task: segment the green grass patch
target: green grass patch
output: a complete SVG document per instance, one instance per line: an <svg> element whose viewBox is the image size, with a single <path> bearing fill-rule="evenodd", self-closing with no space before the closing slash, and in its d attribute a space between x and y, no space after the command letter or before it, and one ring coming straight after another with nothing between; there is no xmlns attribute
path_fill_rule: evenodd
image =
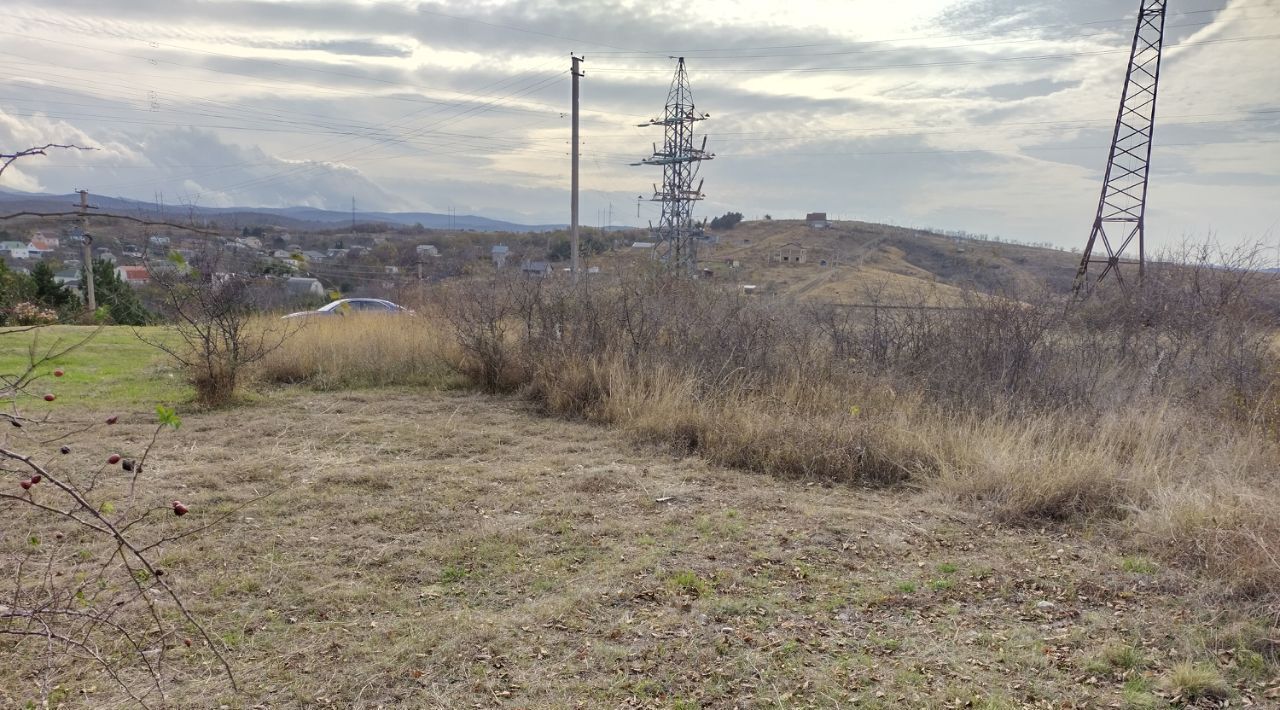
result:
<svg viewBox="0 0 1280 710"><path fill-rule="evenodd" d="M1185 662L1174 666L1167 677L1167 684L1170 690L1186 700L1193 701L1204 699L1219 700L1229 698L1232 691L1217 669L1210 664Z"/></svg>
<svg viewBox="0 0 1280 710"><path fill-rule="evenodd" d="M703 597L710 593L712 586L710 582L691 571L686 570L675 573L668 580L668 586L678 593L694 597Z"/></svg>
<svg viewBox="0 0 1280 710"><path fill-rule="evenodd" d="M160 403L172 404L189 401L193 395L181 374L170 366L164 354L138 339L132 327L110 326L99 329L87 326L51 326L25 332L16 332L12 329L0 329L0 374L21 373L47 354L70 350L36 369L37 380L30 394L20 402L20 407L29 413L38 414L69 409L151 408ZM159 339L169 337L163 327L136 328L148 338ZM42 398L45 393L57 395L55 402L45 402ZM64 370L64 376L56 379L52 374L55 369Z"/></svg>
<svg viewBox="0 0 1280 710"><path fill-rule="evenodd" d="M1158 570L1158 566L1152 561L1143 557L1124 557L1121 561L1121 569L1127 572L1146 575L1153 574Z"/></svg>

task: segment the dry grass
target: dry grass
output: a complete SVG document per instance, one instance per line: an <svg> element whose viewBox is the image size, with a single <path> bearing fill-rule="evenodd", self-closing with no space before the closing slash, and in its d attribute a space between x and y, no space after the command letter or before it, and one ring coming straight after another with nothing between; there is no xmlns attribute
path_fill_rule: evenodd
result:
<svg viewBox="0 0 1280 710"><path fill-rule="evenodd" d="M822 362L797 355L797 366L777 378L727 377L719 385L679 367L636 362L611 349L586 355L544 346L533 358L516 356L515 323L505 326L509 361L503 376L549 413L618 427L636 439L703 456L712 463L792 478L877 485L896 484L927 491L933 498L976 510L1001 523L1088 526L1165 561L1205 573L1228 593L1254 597L1280 610L1280 523L1268 512L1280 509L1280 443L1260 426L1242 428L1162 399L1132 402L1089 416L1079 411L960 413L935 406L919 391L897 389L875 379L822 371ZM478 373L479 368L449 342L449 324L420 317L411 321L376 319L352 322L335 319L310 324L264 367L267 378L277 381L308 381L321 388L379 385L459 383L458 373Z"/></svg>
<svg viewBox="0 0 1280 710"><path fill-rule="evenodd" d="M1200 582L1176 570L1132 563L1109 541L1077 532L999 526L924 494L788 480L717 467L700 458L662 456L629 444L626 435L583 423L539 417L519 398L391 392L319 393L300 390L267 395L250 409L192 414L156 451L154 474L193 508L182 524L195 526L268 490L279 491L204 534L168 548L162 563L198 614L225 645L245 692L236 696L211 670L206 655L175 642L170 701L174 707L519 707L1072 708L1169 706L1175 692L1209 701L1221 692L1259 708L1280 702L1272 620L1204 594ZM122 708L130 705L86 664L59 677L64 708ZM21 707L35 696L23 655L1 638L0 707ZM78 435L68 441L78 453L145 442L149 417L125 418L106 443Z"/></svg>
<svg viewBox="0 0 1280 710"><path fill-rule="evenodd" d="M833 387L831 382L783 385L708 395L693 381L658 372L633 372L617 361L608 365L563 363L554 382L534 381L545 406L558 415L579 415L629 431L640 439L668 444L726 466L812 480L833 480L866 484L906 483L1005 523L1061 523L1094 527L1171 562L1204 571L1212 579L1227 582L1227 591L1280 603L1280 524L1272 512L1280 508L1280 448L1275 441L1226 428L1207 430L1203 419L1161 404L1111 411L1093 421L1068 413L1008 416L962 417L928 408L916 396L894 396L873 388ZM583 407L587 391L599 393L596 404Z"/></svg>
<svg viewBox="0 0 1280 710"><path fill-rule="evenodd" d="M279 383L306 383L318 389L354 388L385 385L447 387L459 382L446 363L452 346L439 329L426 327L416 317L358 314L339 317L311 317L278 349L258 365L258 376L265 381Z"/></svg>

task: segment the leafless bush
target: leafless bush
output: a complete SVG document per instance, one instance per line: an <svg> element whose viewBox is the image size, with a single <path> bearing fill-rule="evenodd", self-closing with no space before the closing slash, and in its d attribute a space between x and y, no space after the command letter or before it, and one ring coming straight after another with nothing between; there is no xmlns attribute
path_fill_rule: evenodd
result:
<svg viewBox="0 0 1280 710"><path fill-rule="evenodd" d="M515 334L517 319L521 314L519 293L529 288L527 283L497 278L481 282L454 284L442 290L439 296L438 311L448 324L461 355L451 364L487 392L506 391L518 385L520 380L514 371L517 364Z"/></svg>
<svg viewBox="0 0 1280 710"><path fill-rule="evenodd" d="M200 404L212 407L222 406L232 401L246 368L270 355L297 329L286 321L277 321L267 324L255 320L257 291L265 286L262 280L220 270L221 252L210 249L189 265L181 260L149 264L152 280L161 295L161 311L177 337L177 343L160 336L137 334L139 338L166 353L186 370Z"/></svg>

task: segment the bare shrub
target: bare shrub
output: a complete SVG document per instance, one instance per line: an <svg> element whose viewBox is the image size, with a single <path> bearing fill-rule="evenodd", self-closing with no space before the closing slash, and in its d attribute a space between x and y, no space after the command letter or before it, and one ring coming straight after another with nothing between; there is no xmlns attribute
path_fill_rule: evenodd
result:
<svg viewBox="0 0 1280 710"><path fill-rule="evenodd" d="M443 289L439 295L439 312L447 324L456 342L458 356L449 363L458 371L469 378L484 390L493 393L511 390L520 384L516 351L517 325L519 316L531 317L528 313L522 314L520 306L538 286L536 281L493 278L485 281L453 284Z"/></svg>
<svg viewBox="0 0 1280 710"><path fill-rule="evenodd" d="M191 264L180 261L149 264L153 282L161 295L161 311L179 342L138 334L139 338L166 353L186 370L189 381L195 389L197 402L208 407L224 406L233 400L245 369L268 356L284 342L297 327L288 322L255 320L255 293L265 285L259 279L220 270L222 252L212 249L203 253Z"/></svg>

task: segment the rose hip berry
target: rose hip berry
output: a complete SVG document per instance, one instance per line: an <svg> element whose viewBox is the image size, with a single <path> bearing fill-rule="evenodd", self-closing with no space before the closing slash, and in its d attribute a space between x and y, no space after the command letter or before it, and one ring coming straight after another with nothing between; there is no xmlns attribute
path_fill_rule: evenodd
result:
<svg viewBox="0 0 1280 710"><path fill-rule="evenodd" d="M120 455L113 454L108 458L107 462L112 465L119 463L121 459Z"/></svg>

